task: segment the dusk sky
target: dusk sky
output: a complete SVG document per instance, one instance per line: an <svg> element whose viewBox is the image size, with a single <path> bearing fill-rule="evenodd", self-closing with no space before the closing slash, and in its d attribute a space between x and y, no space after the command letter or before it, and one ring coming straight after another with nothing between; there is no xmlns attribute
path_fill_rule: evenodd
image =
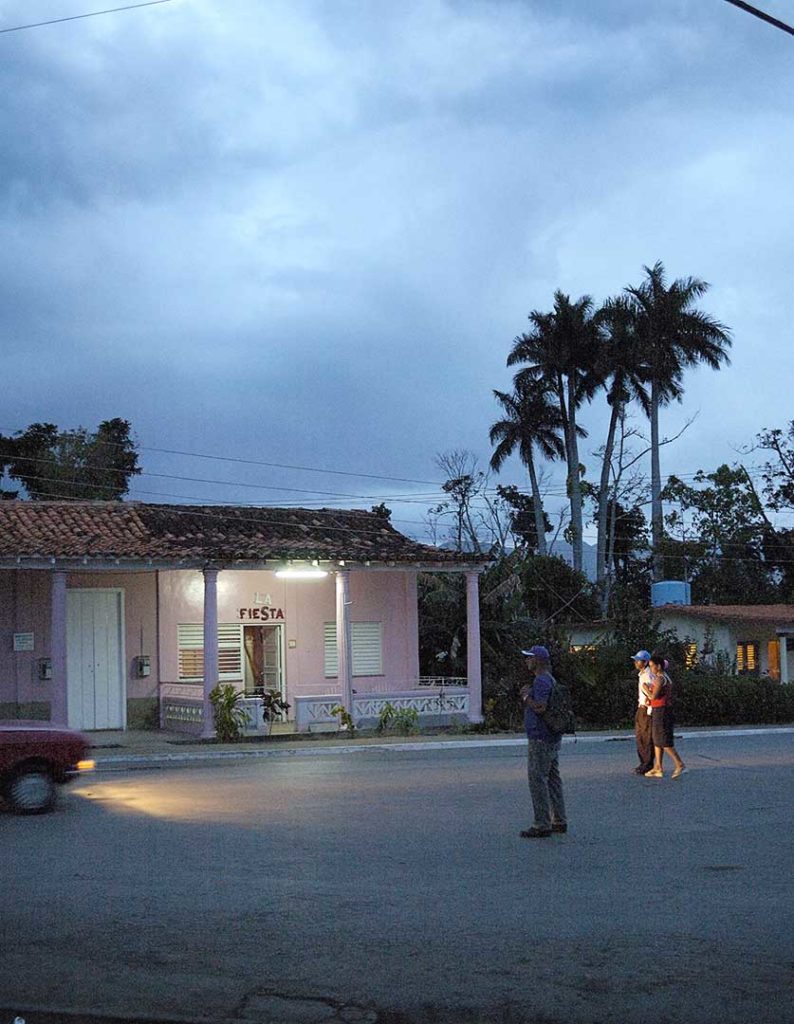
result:
<svg viewBox="0 0 794 1024"><path fill-rule="evenodd" d="M642 266L662 259L670 278L695 274L713 285L700 306L732 328L732 366L688 374L684 403L663 412L662 433L673 434L697 412L685 437L663 450L662 473L690 474L734 459L759 431L794 419L791 297L794 260L794 38L720 0L420 0L173 0L159 5L0 34L0 333L3 349L2 433L47 420L67 429L118 416L131 420L145 467L130 496L147 501L215 501L367 507L385 498L398 528L415 534L443 476L433 463L437 453L463 447L488 463L488 428L498 415L491 389L510 389L507 353L532 309L550 309L555 288L601 301L642 278ZM0 30L122 5L93 0L0 0ZM581 418L590 431L581 456L593 480L606 422L600 398ZM304 471L164 454L156 448L308 468ZM792 0L756 0L768 13L794 23ZM516 460L493 482L524 483ZM565 483L562 465L555 466L548 487L559 495Z"/></svg>

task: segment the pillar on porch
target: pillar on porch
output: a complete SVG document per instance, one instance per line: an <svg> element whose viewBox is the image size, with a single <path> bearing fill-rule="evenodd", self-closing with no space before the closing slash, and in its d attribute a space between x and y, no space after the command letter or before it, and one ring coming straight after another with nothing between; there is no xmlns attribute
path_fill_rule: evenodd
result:
<svg viewBox="0 0 794 1024"><path fill-rule="evenodd" d="M482 707L482 685L478 573L474 572L466 572L467 614L467 676L469 696L469 721L473 723L483 722Z"/></svg>
<svg viewBox="0 0 794 1024"><path fill-rule="evenodd" d="M351 716L353 712L352 679L352 637L350 613L350 571L337 571L336 576L336 639L338 670L337 678L340 689L340 701Z"/></svg>
<svg viewBox="0 0 794 1024"><path fill-rule="evenodd" d="M51 662L52 678L51 683L52 691L50 719L53 723L64 726L68 726L68 694L67 657L66 572L56 569L51 575Z"/></svg>
<svg viewBox="0 0 794 1024"><path fill-rule="evenodd" d="M218 569L204 569L203 642L203 674L204 678L202 738L214 738L215 732L213 710L209 695L218 682L218 628L217 587Z"/></svg>
<svg viewBox="0 0 794 1024"><path fill-rule="evenodd" d="M788 659L787 638L787 634L779 634L779 648L780 670L780 680L781 684L786 684L789 682L788 673Z"/></svg>

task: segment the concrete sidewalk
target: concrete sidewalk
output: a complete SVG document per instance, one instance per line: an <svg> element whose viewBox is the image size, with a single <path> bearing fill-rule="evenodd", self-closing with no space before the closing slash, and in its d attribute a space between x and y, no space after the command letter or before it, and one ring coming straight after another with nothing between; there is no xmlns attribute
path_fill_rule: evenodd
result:
<svg viewBox="0 0 794 1024"><path fill-rule="evenodd" d="M493 748L523 746L526 742L524 734L454 734L419 734L411 737L371 734L351 737L347 734L299 736L293 733L285 733L228 744L201 740L181 732L129 730L96 732L87 734L92 743L91 756L95 761L97 772L203 762L214 763L225 760L253 757L288 757L363 753L381 750L405 751L431 749ZM794 725L788 726L752 726L691 728L676 733L676 740L684 743L689 739L705 736L749 736L764 733L794 733ZM634 732L629 729L578 733L576 737L564 736L564 743L634 742Z"/></svg>

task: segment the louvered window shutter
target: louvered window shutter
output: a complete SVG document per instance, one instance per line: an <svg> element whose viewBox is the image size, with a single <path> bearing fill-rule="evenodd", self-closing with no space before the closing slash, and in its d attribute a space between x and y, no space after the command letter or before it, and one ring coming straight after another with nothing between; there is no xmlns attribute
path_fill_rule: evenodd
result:
<svg viewBox="0 0 794 1024"><path fill-rule="evenodd" d="M354 676L371 676L383 674L382 651L382 624L378 622L359 622L352 624L352 663Z"/></svg>
<svg viewBox="0 0 794 1024"><path fill-rule="evenodd" d="M177 628L178 634L178 675L180 680L199 680L203 678L203 626L199 624L179 624Z"/></svg>
<svg viewBox="0 0 794 1024"><path fill-rule="evenodd" d="M335 678L338 674L338 660L336 644L336 626L335 622L326 622L324 625L324 674L326 678Z"/></svg>
<svg viewBox="0 0 794 1024"><path fill-rule="evenodd" d="M382 637L382 622L351 622L352 655L352 676L370 676L383 675ZM326 679L338 676L338 661L336 643L336 622L325 622L324 627L324 672Z"/></svg>
<svg viewBox="0 0 794 1024"><path fill-rule="evenodd" d="M179 624L177 628L178 632L178 665L179 679L183 681L202 679L204 670L204 635L203 624ZM242 626L238 623L218 624L218 658L219 680L223 681L238 680L242 679Z"/></svg>

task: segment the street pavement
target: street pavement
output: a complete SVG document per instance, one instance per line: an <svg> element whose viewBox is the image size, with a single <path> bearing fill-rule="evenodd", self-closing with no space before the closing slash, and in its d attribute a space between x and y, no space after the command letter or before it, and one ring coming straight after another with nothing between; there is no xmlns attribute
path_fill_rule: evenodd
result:
<svg viewBox="0 0 794 1024"><path fill-rule="evenodd" d="M20 1015L29 1024L147 1020L244 1024L362 1021L380 1024L505 1022L668 1022L674 1024L794 1023L794 897L791 884L794 729L691 730L677 744L691 771L677 781L633 777L634 747L628 734L587 734L564 746L562 762L571 826L569 834L532 842L517 838L530 819L522 741L517 737L360 744L323 741L222 750L215 747L134 750L108 743L96 751L99 771L68 789L54 814L33 819L0 814L5 884L0 891L0 1024Z"/></svg>

